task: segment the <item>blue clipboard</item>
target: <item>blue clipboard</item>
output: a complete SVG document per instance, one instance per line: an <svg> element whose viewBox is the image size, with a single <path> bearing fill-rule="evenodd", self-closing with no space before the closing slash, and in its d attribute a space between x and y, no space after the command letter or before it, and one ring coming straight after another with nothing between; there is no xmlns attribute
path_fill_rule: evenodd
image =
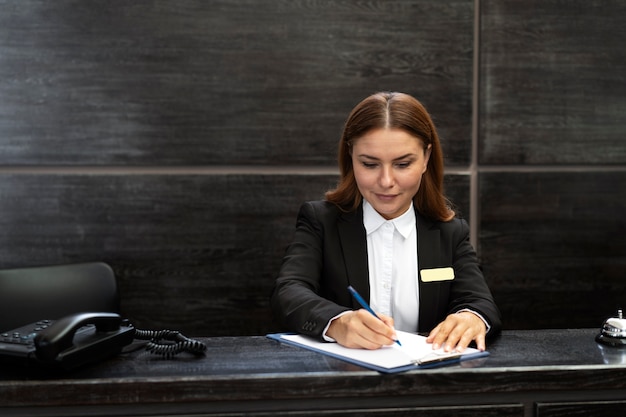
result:
<svg viewBox="0 0 626 417"><path fill-rule="evenodd" d="M311 338L293 333L273 333L265 336L271 339L289 345L299 347L383 373L398 373L413 370L426 369L455 364L460 362L489 356L489 352L471 348L467 348L465 352L461 354L457 353L437 354L433 351L426 354L419 353L419 358L414 358L409 355L401 356L385 348L374 351L346 348L335 343L321 342ZM399 337L402 341L403 346L411 347L411 342L421 345L425 344L425 337L408 333L398 332ZM397 350L397 347L389 347Z"/></svg>

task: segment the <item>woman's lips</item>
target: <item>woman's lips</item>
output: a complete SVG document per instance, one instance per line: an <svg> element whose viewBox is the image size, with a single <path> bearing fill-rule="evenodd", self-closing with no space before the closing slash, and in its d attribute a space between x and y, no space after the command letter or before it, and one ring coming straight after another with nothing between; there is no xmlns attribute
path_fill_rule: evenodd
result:
<svg viewBox="0 0 626 417"><path fill-rule="evenodd" d="M377 198L382 201L391 201L397 197L397 195L380 194L376 194Z"/></svg>

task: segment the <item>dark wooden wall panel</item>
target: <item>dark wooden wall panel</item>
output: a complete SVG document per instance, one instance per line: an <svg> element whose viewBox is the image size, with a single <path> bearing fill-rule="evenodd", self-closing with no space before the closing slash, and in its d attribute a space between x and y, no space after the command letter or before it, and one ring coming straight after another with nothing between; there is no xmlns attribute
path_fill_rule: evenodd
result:
<svg viewBox="0 0 626 417"><path fill-rule="evenodd" d="M554 328L599 327L604 319L616 313L616 309L626 304L626 282L623 275L626 270L626 216L626 173L599 172L540 173L485 173L480 176L481 205L480 245L485 275L502 310L505 326L509 328Z"/></svg>
<svg viewBox="0 0 626 417"><path fill-rule="evenodd" d="M442 136L447 165L459 175L446 175L447 190L465 219L477 207L479 253L509 328L596 326L624 297L625 249L623 244L626 150L624 143L626 95L625 3L615 0L568 1L456 0L295 1L223 0L148 1L94 0L86 1L0 0L0 247L0 268L101 260L111 263L121 282L123 312L142 326L176 328L199 335L258 334L271 328L267 308L269 290L291 233L300 202L320 197L336 176L306 166L334 166L337 140L348 112L360 99L377 90L403 90L420 98L431 112ZM478 107L472 109L473 56L479 57ZM478 160L472 161L472 128L477 128ZM470 197L470 174L479 176L478 192ZM474 50L474 24L479 25L478 50Z"/></svg>
<svg viewBox="0 0 626 417"><path fill-rule="evenodd" d="M269 309L269 294L285 250L293 234L298 208L303 201L322 198L324 191L335 186L337 175L256 175L252 174L210 175L34 175L0 175L0 268L6 268L89 261L105 261L113 267L119 282L123 313L139 327L176 329L200 335L262 334L273 329ZM450 196L467 212L467 176L447 179Z"/></svg>
<svg viewBox="0 0 626 417"><path fill-rule="evenodd" d="M520 2L509 0L485 0L480 2L480 74L478 155L480 220L479 249L487 276L503 312L505 328L597 327L626 302L626 256L624 212L626 205L626 145L624 141L626 100L626 52L624 48L626 4L620 1L551 0Z"/></svg>
<svg viewBox="0 0 626 417"><path fill-rule="evenodd" d="M481 4L481 32L480 159L480 164L626 164L626 147L623 142L626 125L626 49L623 44L626 37L626 2L619 0L542 0L521 2L513 0L483 0Z"/></svg>
<svg viewBox="0 0 626 417"><path fill-rule="evenodd" d="M456 213L457 217L463 218L469 222L471 213L470 188L470 178L468 175L460 174L448 174L444 176L444 192L449 199L452 206Z"/></svg>
<svg viewBox="0 0 626 417"><path fill-rule="evenodd" d="M334 164L337 140L348 111L361 99L377 90L401 90L417 95L438 119L450 164L467 164L470 150L473 0L433 1L383 0L368 2L334 1L273 1L241 0L129 1L114 0L68 1L0 0L0 138L0 163L4 165L93 165Z"/></svg>
<svg viewBox="0 0 626 417"><path fill-rule="evenodd" d="M295 222L295 214L302 200L317 198L337 181L335 176L236 175L26 175L2 176L0 209L3 234L0 238L0 261L2 267L100 260L107 262L114 268L119 281L123 313L139 326L175 328L198 334L251 334L269 327L268 297L270 288Z"/></svg>

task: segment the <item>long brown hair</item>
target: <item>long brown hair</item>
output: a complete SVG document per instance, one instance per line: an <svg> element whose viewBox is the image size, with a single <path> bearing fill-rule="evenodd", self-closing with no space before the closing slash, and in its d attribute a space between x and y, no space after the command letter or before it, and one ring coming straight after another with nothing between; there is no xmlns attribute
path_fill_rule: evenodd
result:
<svg viewBox="0 0 626 417"><path fill-rule="evenodd" d="M336 188L327 192L325 196L327 200L335 204L344 211L355 211L361 203L362 197L358 189L354 174L351 154L353 143L372 129L385 128L402 129L423 142L425 149L430 145L431 151L427 169L423 175L420 187L413 199L415 207L423 215L434 220L443 221L451 220L455 214L443 192L443 179L444 171L442 150L437 132L430 116L423 105L416 99L408 94L393 92L379 92L368 97L359 103L351 112L345 124L338 151L338 161L340 172L340 179Z"/></svg>

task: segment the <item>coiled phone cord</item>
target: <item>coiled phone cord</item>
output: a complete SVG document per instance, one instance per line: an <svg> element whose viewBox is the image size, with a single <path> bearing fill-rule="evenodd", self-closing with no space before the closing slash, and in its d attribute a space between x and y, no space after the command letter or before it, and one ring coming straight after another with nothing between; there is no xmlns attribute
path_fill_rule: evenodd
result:
<svg viewBox="0 0 626 417"><path fill-rule="evenodd" d="M164 358L169 359L178 354L184 352L190 353L196 355L202 355L206 350L206 346L203 342L186 337L177 331L165 330L160 330L156 331L135 329L135 339L145 340L149 341L146 346L146 350L151 353L163 356Z"/></svg>

